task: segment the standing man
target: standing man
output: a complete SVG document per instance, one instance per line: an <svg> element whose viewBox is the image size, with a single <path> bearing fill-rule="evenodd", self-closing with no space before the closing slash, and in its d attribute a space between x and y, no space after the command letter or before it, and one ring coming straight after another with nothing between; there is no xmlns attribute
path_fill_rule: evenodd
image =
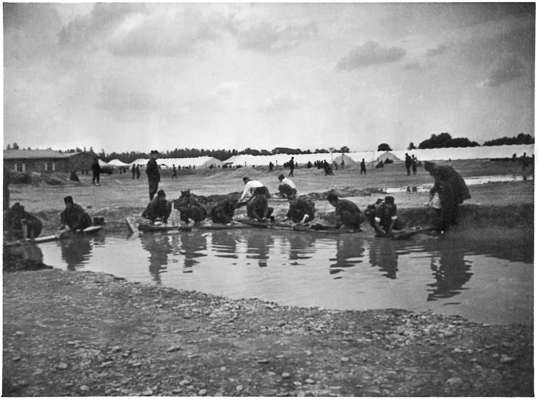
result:
<svg viewBox="0 0 538 400"><path fill-rule="evenodd" d="M290 171L288 176L294 176L294 172L295 164L294 157L292 156L289 162L289 165Z"/></svg>
<svg viewBox="0 0 538 400"><path fill-rule="evenodd" d="M364 158L362 158L362 160L360 164L360 174L363 174L363 172L366 176L366 166Z"/></svg>
<svg viewBox="0 0 538 400"><path fill-rule="evenodd" d="M418 160L416 156L414 155L412 155L412 169L413 175L416 175L417 170Z"/></svg>
<svg viewBox="0 0 538 400"><path fill-rule="evenodd" d="M172 170L172 178L178 177L177 176L177 170L175 165L174 163Z"/></svg>
<svg viewBox="0 0 538 400"><path fill-rule="evenodd" d="M136 171L136 166L133 162L131 169L132 175L132 177L133 181L135 179Z"/></svg>
<svg viewBox="0 0 538 400"><path fill-rule="evenodd" d="M150 202L153 198L158 189L160 178L160 173L158 165L156 161L158 153L155 149L150 152L150 159L147 164L146 169L146 173L148 178L149 192L149 196Z"/></svg>
<svg viewBox="0 0 538 400"><path fill-rule="evenodd" d="M137 164L136 167L136 179L140 179L140 165Z"/></svg>
<svg viewBox="0 0 538 400"><path fill-rule="evenodd" d="M100 175L101 169L99 165L98 159L96 156L91 166L92 174L92 183L97 186L101 185L100 184Z"/></svg>
<svg viewBox="0 0 538 400"><path fill-rule="evenodd" d="M412 163L412 160L408 153L405 153L405 166L407 173L408 177L410 175L410 171Z"/></svg>

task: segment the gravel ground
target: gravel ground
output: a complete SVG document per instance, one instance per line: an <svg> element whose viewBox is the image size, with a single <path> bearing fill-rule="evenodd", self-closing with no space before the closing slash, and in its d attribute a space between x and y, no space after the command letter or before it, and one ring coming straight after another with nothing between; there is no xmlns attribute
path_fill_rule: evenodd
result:
<svg viewBox="0 0 538 400"><path fill-rule="evenodd" d="M532 326L493 326L471 323L457 316L448 317L427 313L414 313L402 310L382 310L341 312L311 308L284 307L254 299L234 300L202 294L127 282L109 275L84 272L70 272L53 269L40 271L4 273L3 342L3 396L168 395L191 396L533 396L533 351Z"/></svg>

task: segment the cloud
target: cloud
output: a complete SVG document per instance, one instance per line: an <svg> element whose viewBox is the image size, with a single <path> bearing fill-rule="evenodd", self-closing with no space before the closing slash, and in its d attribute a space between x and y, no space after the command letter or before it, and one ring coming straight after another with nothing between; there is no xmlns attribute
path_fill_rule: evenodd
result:
<svg viewBox="0 0 538 400"><path fill-rule="evenodd" d="M309 39L317 33L317 25L313 22L302 22L276 23L266 20L260 20L259 18L243 19L232 17L229 24L230 32L234 35L240 48L263 52L277 52L287 50L296 47L304 41Z"/></svg>
<svg viewBox="0 0 538 400"><path fill-rule="evenodd" d="M412 61L403 65L402 69L411 71L414 70L423 71L431 68L431 64L426 63L417 61Z"/></svg>
<svg viewBox="0 0 538 400"><path fill-rule="evenodd" d="M61 26L61 20L55 8L50 5L44 4L28 4L4 3L4 59L7 64L17 63L26 64L31 60L42 60L51 56L56 50L57 41L56 38Z"/></svg>
<svg viewBox="0 0 538 400"><path fill-rule="evenodd" d="M226 26L225 18L215 13L205 14L199 9L186 6L180 8L160 10L149 15L132 15L128 18L111 33L111 51L117 55L140 56L173 56L189 53L196 45L206 41L216 40L222 33Z"/></svg>
<svg viewBox="0 0 538 400"><path fill-rule="evenodd" d="M63 27L59 33L58 37L60 45L67 47L76 47L101 44L110 32L127 17L131 14L136 13L144 13L146 10L143 4L109 3L97 3L89 14L77 17Z"/></svg>
<svg viewBox="0 0 538 400"><path fill-rule="evenodd" d="M480 86L485 87L497 87L514 80L522 76L524 72L524 67L521 61L517 57L511 56L513 57L507 57L501 60L496 64L492 68L487 78L482 82L481 82Z"/></svg>
<svg viewBox="0 0 538 400"><path fill-rule="evenodd" d="M275 95L265 100L263 107L263 110L267 112L286 112L298 108L300 105L300 99L297 95L289 93L280 93L282 94Z"/></svg>
<svg viewBox="0 0 538 400"><path fill-rule="evenodd" d="M227 81L225 82L220 82L215 89L215 94L218 96L226 96L231 95L237 92L241 85L241 83L237 81Z"/></svg>
<svg viewBox="0 0 538 400"><path fill-rule="evenodd" d="M395 62L401 59L405 56L406 52L403 48L397 47L383 47L378 43L373 41L369 41L354 49L346 56L340 59L336 67L341 70L351 70L366 67L373 65Z"/></svg>
<svg viewBox="0 0 538 400"><path fill-rule="evenodd" d="M445 45L446 44L441 44L437 46L438 47L428 49L426 52L426 56L431 57L442 55L444 53L449 49L449 46Z"/></svg>

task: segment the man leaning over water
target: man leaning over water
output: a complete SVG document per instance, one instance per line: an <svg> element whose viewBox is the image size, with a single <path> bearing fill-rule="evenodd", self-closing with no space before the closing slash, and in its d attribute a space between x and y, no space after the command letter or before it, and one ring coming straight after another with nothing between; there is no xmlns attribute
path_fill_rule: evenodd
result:
<svg viewBox="0 0 538 400"><path fill-rule="evenodd" d="M72 196L67 196L64 198L65 208L61 215L61 223L64 229L73 230L81 230L86 228L91 225L91 219L88 213L78 204L74 203Z"/></svg>

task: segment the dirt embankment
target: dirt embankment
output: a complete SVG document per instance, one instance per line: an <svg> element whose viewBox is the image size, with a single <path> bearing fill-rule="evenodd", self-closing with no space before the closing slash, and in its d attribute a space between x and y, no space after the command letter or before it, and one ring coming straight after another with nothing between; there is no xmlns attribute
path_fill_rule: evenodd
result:
<svg viewBox="0 0 538 400"><path fill-rule="evenodd" d="M533 357L532 326L490 326L472 323L456 316L448 317L426 313L416 313L400 310L386 310L337 312L312 308L282 307L275 304L256 300L234 300L198 293L132 283L104 274L47 270L48 271L4 273L3 366L3 396L138 395L233 396L533 396Z"/></svg>

